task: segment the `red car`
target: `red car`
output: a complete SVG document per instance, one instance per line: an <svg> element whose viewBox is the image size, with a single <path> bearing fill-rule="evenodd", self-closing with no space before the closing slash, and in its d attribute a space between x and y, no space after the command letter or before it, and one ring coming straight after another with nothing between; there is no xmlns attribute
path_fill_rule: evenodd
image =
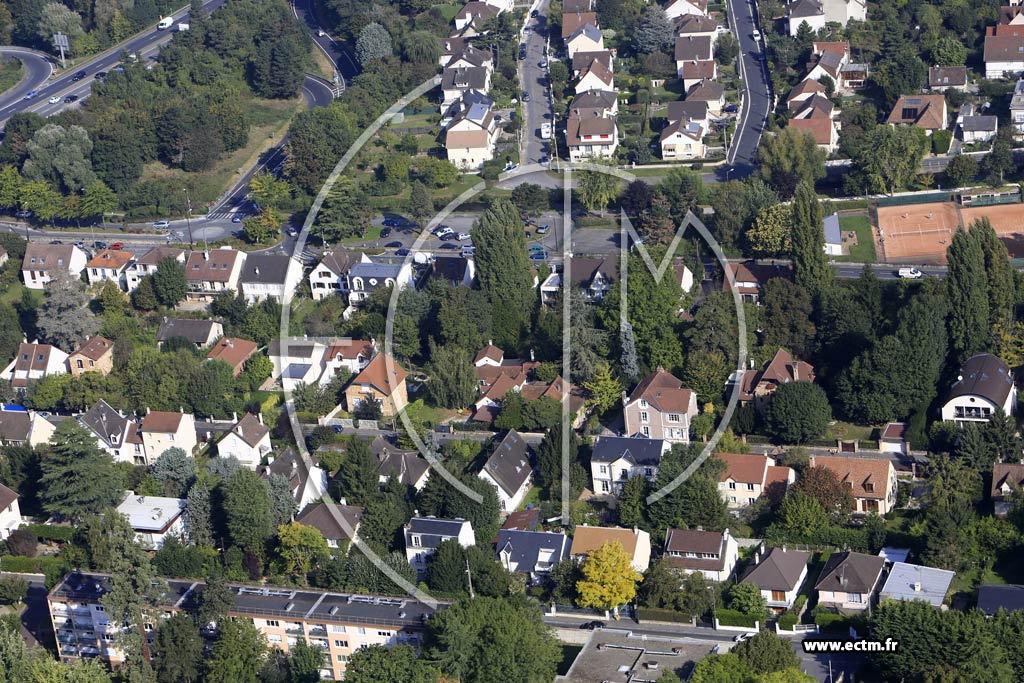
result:
<svg viewBox="0 0 1024 683"><path fill-rule="evenodd" d="M123 248L123 244L119 242L115 242L115 243L109 245L108 249L113 250L122 250Z"/></svg>

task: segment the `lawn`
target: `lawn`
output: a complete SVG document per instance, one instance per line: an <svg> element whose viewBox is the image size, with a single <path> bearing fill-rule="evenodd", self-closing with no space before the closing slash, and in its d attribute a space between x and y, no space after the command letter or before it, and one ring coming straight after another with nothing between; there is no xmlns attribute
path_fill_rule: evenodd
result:
<svg viewBox="0 0 1024 683"><path fill-rule="evenodd" d="M450 23L461 8L461 5L443 4L434 6L432 9L436 10L444 19L446 23Z"/></svg>
<svg viewBox="0 0 1024 683"><path fill-rule="evenodd" d="M25 75L25 70L20 60L12 58L4 61L0 66L0 92L5 92L19 83Z"/></svg>
<svg viewBox="0 0 1024 683"><path fill-rule="evenodd" d="M836 260L849 261L863 263L876 263L876 254L871 225L867 216L848 216L839 218L841 231L854 231L857 236L858 244L850 248L850 253L846 256L836 257Z"/></svg>
<svg viewBox="0 0 1024 683"><path fill-rule="evenodd" d="M533 508L539 507L542 501L542 491L541 487L535 485L530 488L527 493L518 509L523 510L527 509L528 507Z"/></svg>
<svg viewBox="0 0 1024 683"><path fill-rule="evenodd" d="M160 162L152 162L144 167L141 180L173 180L191 188L191 196L194 212L198 213L201 205L215 201L236 180L239 173L253 165L262 153L277 143L284 134L292 118L303 106L303 100L297 98L292 100L274 100L252 99L247 104L250 124L248 144L244 147L222 156L212 168L202 173L187 173L180 169L169 167Z"/></svg>
<svg viewBox="0 0 1024 683"><path fill-rule="evenodd" d="M856 425L851 423L840 421L836 421L829 429L826 438L831 438L849 440L870 440L874 434L876 428L871 426Z"/></svg>

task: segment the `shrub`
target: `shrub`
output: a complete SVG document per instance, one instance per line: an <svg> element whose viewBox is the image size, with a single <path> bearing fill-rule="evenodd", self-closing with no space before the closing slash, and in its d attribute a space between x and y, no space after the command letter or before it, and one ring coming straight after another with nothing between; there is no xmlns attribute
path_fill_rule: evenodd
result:
<svg viewBox="0 0 1024 683"><path fill-rule="evenodd" d="M42 524L32 524L20 527L20 530L26 530L30 531L36 535L40 541L48 542L57 542L66 543L71 541L75 532L75 528L71 526L52 525Z"/></svg>
<svg viewBox="0 0 1024 683"><path fill-rule="evenodd" d="M817 611L814 616L816 625L820 628L835 631L842 630L848 626L849 620L847 616L827 611Z"/></svg>
<svg viewBox="0 0 1024 683"><path fill-rule="evenodd" d="M797 597L791 610L793 613L798 614L800 613L807 601L807 595L802 594Z"/></svg>
<svg viewBox="0 0 1024 683"><path fill-rule="evenodd" d="M758 617L741 613L735 610L727 609L717 609L716 616L721 625L739 627L754 628L758 621Z"/></svg>
<svg viewBox="0 0 1024 683"><path fill-rule="evenodd" d="M7 540L7 547L12 554L24 557L31 558L36 556L37 552L38 537L31 530L25 529L18 529L11 533Z"/></svg>
<svg viewBox="0 0 1024 683"><path fill-rule="evenodd" d="M798 618L797 614L788 613L781 615L778 619L778 624L780 629L788 631L792 631L797 622Z"/></svg>

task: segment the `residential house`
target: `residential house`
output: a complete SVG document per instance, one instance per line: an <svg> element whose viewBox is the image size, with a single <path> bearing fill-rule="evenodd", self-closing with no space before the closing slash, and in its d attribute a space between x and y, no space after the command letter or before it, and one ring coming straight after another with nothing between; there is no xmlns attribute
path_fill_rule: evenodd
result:
<svg viewBox="0 0 1024 683"><path fill-rule="evenodd" d="M443 96L441 106L441 112L445 111L466 92L472 90L486 93L490 88L491 72L486 66L478 67L455 67L447 68L443 71L441 84Z"/></svg>
<svg viewBox="0 0 1024 683"><path fill-rule="evenodd" d="M666 16L670 19L676 19L681 17L690 16L705 17L707 14L708 4L708 0L670 0L668 4L664 7Z"/></svg>
<svg viewBox="0 0 1024 683"><path fill-rule="evenodd" d="M414 284L411 264L407 262L397 263L377 263L361 261L351 267L346 276L346 286L349 293L348 298L350 306L358 307L374 291L381 288L393 287L398 289Z"/></svg>
<svg viewBox="0 0 1024 683"><path fill-rule="evenodd" d="M1015 3L1011 2L1010 5L999 7L999 24L1015 25L1019 26L1024 24L1024 7L1019 2Z"/></svg>
<svg viewBox="0 0 1024 683"><path fill-rule="evenodd" d="M185 274L191 296L204 300L228 290L237 291L240 276L246 257L245 253L225 246L218 249L192 252L188 256Z"/></svg>
<svg viewBox="0 0 1024 683"><path fill-rule="evenodd" d="M73 245L49 244L38 242L27 242L22 268L22 278L26 287L30 289L42 290L52 277L52 273L60 270L70 273L74 278L78 278L86 266L87 257L84 251Z"/></svg>
<svg viewBox="0 0 1024 683"><path fill-rule="evenodd" d="M1012 462L1014 463L994 463L989 494L994 507L994 512L997 517L1006 517L1010 512L1014 490L1024 488L1024 463Z"/></svg>
<svg viewBox="0 0 1024 683"><path fill-rule="evenodd" d="M993 115L977 115L973 104L965 103L961 108L956 121L956 125L960 132L964 145L993 141L998 131L998 118Z"/></svg>
<svg viewBox="0 0 1024 683"><path fill-rule="evenodd" d="M1024 69L1024 26L1005 24L987 28L984 40L983 59L985 63L985 77L989 79L1010 78L1017 78Z"/></svg>
<svg viewBox="0 0 1024 683"><path fill-rule="evenodd" d="M826 17L826 22L833 23L840 23L845 27L849 21L853 20L862 22L866 21L867 9L866 4L866 0L823 0L823 4Z"/></svg>
<svg viewBox="0 0 1024 683"><path fill-rule="evenodd" d="M371 443L371 450L379 463L378 471L379 481L383 483L393 478L404 486L411 487L418 491L422 490L430 476L430 463L419 455L418 451L403 450L392 445L379 435Z"/></svg>
<svg viewBox="0 0 1024 683"><path fill-rule="evenodd" d="M592 90L600 90L615 91L614 78L612 71L606 67L599 61L594 60L590 66L582 71L574 87L574 93L578 94Z"/></svg>
<svg viewBox="0 0 1024 683"><path fill-rule="evenodd" d="M819 119L833 119L837 114L834 103L826 97L820 95L814 94L802 102L799 106L794 109L792 120L797 120L814 118Z"/></svg>
<svg viewBox="0 0 1024 683"><path fill-rule="evenodd" d="M498 8L487 3L474 0L463 5L453 19L453 24L455 28L462 36L471 37L484 33L484 28L486 24L500 13Z"/></svg>
<svg viewBox="0 0 1024 683"><path fill-rule="evenodd" d="M496 415L501 401L509 391L521 391L538 363L516 359L506 359L502 350L490 344L477 354L474 360L474 370L478 383L478 395L474 405L476 410L472 420L482 422L491 422Z"/></svg>
<svg viewBox="0 0 1024 683"><path fill-rule="evenodd" d="M322 342L305 340L284 340L276 338L271 340L268 353L274 367L273 376L286 391L293 390L299 383L310 384L318 382L324 372L326 347Z"/></svg>
<svg viewBox="0 0 1024 683"><path fill-rule="evenodd" d="M851 62L846 64L841 68L840 79L840 83L843 90L848 92L864 89L871 74L870 69L870 65L866 63L855 63Z"/></svg>
<svg viewBox="0 0 1024 683"><path fill-rule="evenodd" d="M445 282L454 287L470 287L475 279L475 263L473 258L461 256L436 256L430 263L424 273L422 282L425 284L432 280Z"/></svg>
<svg viewBox="0 0 1024 683"><path fill-rule="evenodd" d="M178 412L148 411L142 421L140 430L144 460L144 464L150 465L167 450L174 447L182 449L190 457L198 444L194 417L190 414Z"/></svg>
<svg viewBox="0 0 1024 683"><path fill-rule="evenodd" d="M444 541L454 541L464 548L476 545L475 534L470 521L462 519L449 520L432 517L413 517L404 528L405 549L408 562L420 574L425 573L428 559Z"/></svg>
<svg viewBox="0 0 1024 683"><path fill-rule="evenodd" d="M365 511L363 507L344 504L318 502L308 505L295 516L295 522L317 529L325 539L329 548L334 549L344 548L349 544L358 539L358 530Z"/></svg>
<svg viewBox="0 0 1024 683"><path fill-rule="evenodd" d="M452 103L442 114L439 123L439 127L442 131L447 129L456 117L465 117L473 107L479 105L487 109L492 111L495 104L494 100L485 93L480 91L471 89L462 93L461 97Z"/></svg>
<svg viewBox="0 0 1024 683"><path fill-rule="evenodd" d="M502 525L501 529L507 530L530 531L535 531L541 526L540 511L538 507L531 507L531 508L520 510L510 513Z"/></svg>
<svg viewBox="0 0 1024 683"><path fill-rule="evenodd" d="M966 66L933 66L928 69L928 80L927 85L930 90L937 91L944 91L948 89L958 90L962 92L966 90L968 83L968 74Z"/></svg>
<svg viewBox="0 0 1024 683"><path fill-rule="evenodd" d="M565 675L554 677L554 683L601 683L605 680L616 683L652 681L668 672L681 681L686 681L697 663L709 655L719 651L707 641L701 642L692 638L669 638L631 632L617 622L610 628L593 629Z"/></svg>
<svg viewBox="0 0 1024 683"><path fill-rule="evenodd" d="M809 463L812 467L817 466L824 467L832 471L840 481L848 487L855 500L853 512L857 514L887 514L895 506L897 494L897 479L892 462L887 458L883 459L836 456L811 456Z"/></svg>
<svg viewBox="0 0 1024 683"><path fill-rule="evenodd" d="M735 511L755 503L764 495L773 500L780 500L788 488L795 480L795 471L788 467L777 466L774 458L765 455L716 453L714 457L724 462L726 466L719 476L718 490L729 509Z"/></svg>
<svg viewBox="0 0 1024 683"><path fill-rule="evenodd" d="M613 58L611 50L604 50L593 52L577 52L572 58L571 62L572 78L580 78L583 73L593 68L595 64L599 64L605 70L611 73L613 70Z"/></svg>
<svg viewBox="0 0 1024 683"><path fill-rule="evenodd" d="M270 432L263 422L262 414L256 415L246 412L241 419L236 419L235 423L227 430L217 444L217 453L219 457L235 457L245 466L255 470L262 460L271 450Z"/></svg>
<svg viewBox="0 0 1024 683"><path fill-rule="evenodd" d="M694 121L675 120L667 123L659 138L662 159L667 161L672 160L687 160L704 158L706 154L706 147L702 141L706 131L701 123Z"/></svg>
<svg viewBox="0 0 1024 683"><path fill-rule="evenodd" d="M608 109L585 109L577 107L575 101L567 119L566 138L571 161L581 161L590 157L608 158L613 156L618 146L619 136L614 115Z"/></svg>
<svg viewBox="0 0 1024 683"><path fill-rule="evenodd" d="M74 377L78 377L87 372L98 372L105 376L113 371L113 359L114 343L110 340L98 335L87 340L83 345L71 353L68 358L68 365L70 372Z"/></svg>
<svg viewBox="0 0 1024 683"><path fill-rule="evenodd" d="M767 281L775 277L791 277L791 268L787 266L781 266L761 264L753 260L739 263L727 263L727 277L723 277L722 292L731 292L734 285L744 302L751 303L759 303L760 296ZM731 284L729 274L732 280L735 284Z"/></svg>
<svg viewBox="0 0 1024 683"><path fill-rule="evenodd" d="M798 111L808 99L815 96L825 97L825 88L823 84L816 80L810 79L805 79L792 88L787 99L787 107L792 111Z"/></svg>
<svg viewBox="0 0 1024 683"><path fill-rule="evenodd" d="M354 252L340 246L327 252L318 264L313 268L308 277L310 283L313 300L319 301L328 296L338 294L345 295L348 291L347 275L354 263L371 261L363 252Z"/></svg>
<svg viewBox="0 0 1024 683"><path fill-rule="evenodd" d="M368 341L345 338L335 340L328 346L324 355L324 370L320 377L319 384L325 385L331 382L338 371L342 369L352 375L358 374L366 367L377 352L377 346L374 338Z"/></svg>
<svg viewBox="0 0 1024 683"><path fill-rule="evenodd" d="M142 549L148 551L155 551L162 548L167 538L173 536L181 540L186 538L187 532L184 515L187 504L185 499L167 497L136 495L134 491L128 490L124 499L116 508L116 512L127 518Z"/></svg>
<svg viewBox="0 0 1024 683"><path fill-rule="evenodd" d="M674 28L677 36L706 36L710 38L714 38L724 30L717 20L702 14L683 14L674 21Z"/></svg>
<svg viewBox="0 0 1024 683"><path fill-rule="evenodd" d="M825 217L823 221L824 247L825 253L830 256L840 256L843 254L842 233L840 219L837 212Z"/></svg>
<svg viewBox="0 0 1024 683"><path fill-rule="evenodd" d="M372 401L379 404L382 417L390 417L396 415L408 404L406 381L406 371L400 367L393 357L387 354L382 353L375 356L351 382L345 390L346 404L349 412L355 412L363 401Z"/></svg>
<svg viewBox="0 0 1024 683"><path fill-rule="evenodd" d="M466 43L462 43L459 48L448 55L442 66L446 68L474 68L483 67L493 72L493 54L488 50L482 50L471 44Z"/></svg>
<svg viewBox="0 0 1024 683"><path fill-rule="evenodd" d="M797 130L805 132L811 135L817 147L829 154L834 153L838 148L839 136L835 121L829 117L825 118L815 118L791 119L787 125Z"/></svg>
<svg viewBox="0 0 1024 683"><path fill-rule="evenodd" d="M818 605L845 614L858 613L869 609L881 584L885 561L882 557L847 551L831 553L822 570L814 587L818 594Z"/></svg>
<svg viewBox="0 0 1024 683"><path fill-rule="evenodd" d="M721 533L701 530L687 530L671 528L666 531L664 555L671 567L685 574L700 573L708 580L720 583L727 581L732 577L738 558L738 545L736 540L727 529Z"/></svg>
<svg viewBox="0 0 1024 683"><path fill-rule="evenodd" d="M497 560L507 572L522 572L527 574L530 581L534 582L549 574L552 568L561 561L569 557L571 543L569 537L561 533L501 529L498 533L496 548Z"/></svg>
<svg viewBox="0 0 1024 683"><path fill-rule="evenodd" d="M777 613L787 610L792 606L807 575L809 553L772 547L762 556L760 548L755 555L754 562L746 571L739 582L754 585L759 588L770 610Z"/></svg>
<svg viewBox="0 0 1024 683"><path fill-rule="evenodd" d="M676 281L680 288L682 298L693 289L695 282L693 273L688 266L683 263L675 263L673 266L673 273Z"/></svg>
<svg viewBox="0 0 1024 683"><path fill-rule="evenodd" d="M650 535L645 531L634 528L630 529L602 527L596 527L585 525L578 525L574 531L570 553L571 558L575 561L581 562L592 552L609 543L618 543L631 559L631 563L636 572L643 573L649 567L651 555Z"/></svg>
<svg viewBox="0 0 1024 683"><path fill-rule="evenodd" d="M796 359L787 351L780 348L769 362L759 370L753 368L754 362L751 358L751 369L742 372L738 377L740 388L739 400L741 405L753 405L760 410L764 409L774 393L780 385L796 381L808 381L813 382L815 378L814 367L807 362ZM735 373L729 384L731 385L738 380Z"/></svg>
<svg viewBox="0 0 1024 683"><path fill-rule="evenodd" d="M484 163L494 158L494 153L499 131L494 115L490 107L481 103L471 105L467 111L457 114L450 122L445 132L445 146L448 160L463 171L473 171L481 169Z"/></svg>
<svg viewBox="0 0 1024 683"><path fill-rule="evenodd" d="M318 458L312 453L307 460L291 448L287 448L283 454L277 455L271 453L267 455L267 464L257 468L257 474L266 479L276 475L287 479L290 490L299 509L303 509L309 505L324 498L328 489L328 474L320 465Z"/></svg>
<svg viewBox="0 0 1024 683"><path fill-rule="evenodd" d="M568 55L571 59L578 52L593 52L605 50L603 35L599 29L593 24L587 23L581 26L565 41Z"/></svg>
<svg viewBox="0 0 1024 683"><path fill-rule="evenodd" d="M32 382L47 376L66 373L67 367L68 354L53 345L35 343L20 343L16 357L0 373L0 379L10 382L13 388L19 392L25 392Z"/></svg>
<svg viewBox="0 0 1024 683"><path fill-rule="evenodd" d="M1024 610L1024 585L1002 584L984 584L979 587L977 603L977 607L988 616L995 616L1001 610L1012 612Z"/></svg>
<svg viewBox="0 0 1024 683"><path fill-rule="evenodd" d="M891 600L924 601L935 607L942 606L956 572L946 570L901 562L895 562L891 568L880 594L880 600ZM981 600L979 591L979 608Z"/></svg>
<svg viewBox="0 0 1024 683"><path fill-rule="evenodd" d="M229 584L227 618L250 622L272 648L285 652L295 648L300 640L325 652L319 673L321 680L343 680L350 655L362 647L406 645L415 648L419 645L427 618L448 605L444 601L432 606L411 598L331 593L320 590ZM94 657L115 668L125 660L124 652L114 643L122 625L111 621L100 600L112 590L110 575L74 571L64 577L48 594L49 614L57 635L55 641L61 661L70 661ZM164 589L157 592L154 623L141 624L149 639L153 637L159 620L176 613L189 614L203 585L201 581L171 579L160 584Z"/></svg>
<svg viewBox="0 0 1024 683"><path fill-rule="evenodd" d="M573 416L571 424L574 429L580 429L587 416L586 403L584 395L580 387L566 382L559 375L549 382L539 381L530 381L521 386L519 392L525 403L543 398L547 398L559 403L563 402L563 397L568 395L568 402L569 412Z"/></svg>
<svg viewBox="0 0 1024 683"><path fill-rule="evenodd" d="M467 38L458 36L448 36L441 41L441 46L439 60L439 66L443 68L448 66L450 62L468 47L473 47L470 42L471 38Z"/></svg>
<svg viewBox="0 0 1024 683"><path fill-rule="evenodd" d="M906 440L907 428L907 424L902 422L890 422L883 426L879 438L879 451L885 453L909 454L910 449L910 445Z"/></svg>
<svg viewBox="0 0 1024 683"><path fill-rule="evenodd" d="M22 522L20 507L17 493L0 483L0 539L5 540L9 537L11 533L19 528Z"/></svg>
<svg viewBox="0 0 1024 683"><path fill-rule="evenodd" d="M595 27L599 27L597 15L594 11L589 12L563 12L562 19L562 36L563 40L567 40L579 29L585 25L590 25Z"/></svg>
<svg viewBox="0 0 1024 683"><path fill-rule="evenodd" d="M184 266L185 262L185 252L180 249L168 247L153 247L131 263L125 270L125 285L128 292L132 292L136 289L143 278L156 272L160 262L168 258L173 259Z"/></svg>
<svg viewBox="0 0 1024 683"><path fill-rule="evenodd" d="M302 276L302 264L285 254L256 253L247 255L239 281L244 298L251 305L265 299L271 299L279 303L283 302L286 292L294 292Z"/></svg>
<svg viewBox="0 0 1024 683"><path fill-rule="evenodd" d="M941 410L941 419L954 421L960 426L969 423L977 423L988 422L992 414L1000 410L1006 415L1014 415L1016 408L1016 390L1012 371L1002 360L992 354L982 353L969 358L961 368L956 381L949 390Z"/></svg>
<svg viewBox="0 0 1024 683"><path fill-rule="evenodd" d="M569 263L571 283L582 290L584 299L589 302L601 301L611 289L618 276L618 260L614 258L573 258Z"/></svg>
<svg viewBox="0 0 1024 683"><path fill-rule="evenodd" d="M623 410L626 435L658 439L663 439L669 443L688 443L690 423L698 414L696 392L682 386L682 381L659 366L655 372L644 378L627 398L623 391Z"/></svg>
<svg viewBox="0 0 1024 683"><path fill-rule="evenodd" d="M947 124L947 107L944 95L913 95L900 97L886 121L889 125L912 125L922 128L930 135L935 131L945 129Z"/></svg>
<svg viewBox="0 0 1024 683"><path fill-rule="evenodd" d="M54 425L38 413L34 411L15 404L0 404L0 442L4 445L21 445L26 444L33 447L48 444L55 430Z"/></svg>
<svg viewBox="0 0 1024 683"><path fill-rule="evenodd" d="M76 419L96 438L98 446L112 456L115 461L141 465L147 464L139 422L122 414L107 403L104 399L100 399L87 411Z"/></svg>
<svg viewBox="0 0 1024 683"><path fill-rule="evenodd" d="M691 121L699 123L702 127L707 128L709 121L709 107L707 102L696 100L683 100L669 103L667 108L666 119L669 123L680 121Z"/></svg>
<svg viewBox="0 0 1024 683"><path fill-rule="evenodd" d="M674 55L678 75L684 79L684 89L688 90L703 78L714 80L718 74L714 67L712 41L710 37L688 35L675 38ZM698 76L698 71L711 68L711 72ZM711 62L711 67L706 66L707 62Z"/></svg>
<svg viewBox="0 0 1024 683"><path fill-rule="evenodd" d="M591 457L591 474L593 491L598 494L607 494L618 495L626 481L635 476L642 476L650 481L654 480L664 455L671 447L670 443L662 439L628 437L598 436L593 445Z"/></svg>
<svg viewBox="0 0 1024 683"><path fill-rule="evenodd" d="M1015 140L1019 140L1024 139L1024 79L1020 79L1015 85L1010 104L1010 122L1012 126L1013 134Z"/></svg>
<svg viewBox="0 0 1024 683"><path fill-rule="evenodd" d="M86 263L85 271L90 285L102 283L108 281L113 282L121 288L126 282L126 270L134 258L134 254L130 251L105 249L99 252Z"/></svg>
<svg viewBox="0 0 1024 683"><path fill-rule="evenodd" d="M478 476L496 489L501 511L512 512L519 507L531 485L531 477L533 470L531 463L532 449L514 429L505 435L488 458Z"/></svg>
<svg viewBox="0 0 1024 683"><path fill-rule="evenodd" d="M564 0L562 7L564 13L577 13L590 12L594 10L594 0Z"/></svg>
<svg viewBox="0 0 1024 683"><path fill-rule="evenodd" d="M804 80L822 81L826 78L830 80L838 91L845 91L842 76L842 68L849 63L850 51L849 41L815 41L812 45L812 61L807 67L807 71L804 76Z"/></svg>
<svg viewBox="0 0 1024 683"><path fill-rule="evenodd" d="M787 14L788 32L791 37L796 36L802 24L806 23L815 34L826 25L825 9L821 0L796 0L788 6Z"/></svg>
<svg viewBox="0 0 1024 683"><path fill-rule="evenodd" d="M169 318L165 316L157 331L157 344L159 348L168 340L174 337L183 338L194 344L197 348L201 349L211 345L215 341L223 336L223 325L219 322L207 319L183 319Z"/></svg>
<svg viewBox="0 0 1024 683"><path fill-rule="evenodd" d="M238 377L242 373L249 358L256 352L258 347L255 342L243 339L231 337L222 337L212 346L207 354L207 360L218 360L226 363L232 367L233 376Z"/></svg>
<svg viewBox="0 0 1024 683"><path fill-rule="evenodd" d="M601 112L606 115L614 117L618 112L618 99L616 93L607 91L595 90L576 95L572 100L571 109L584 113L592 110Z"/></svg>
<svg viewBox="0 0 1024 683"><path fill-rule="evenodd" d="M712 80L703 80L690 87L687 91L686 102L691 103L701 102L706 104L709 113L713 116L720 116L725 105L725 100L724 87L720 84ZM671 110L672 103L668 106Z"/></svg>

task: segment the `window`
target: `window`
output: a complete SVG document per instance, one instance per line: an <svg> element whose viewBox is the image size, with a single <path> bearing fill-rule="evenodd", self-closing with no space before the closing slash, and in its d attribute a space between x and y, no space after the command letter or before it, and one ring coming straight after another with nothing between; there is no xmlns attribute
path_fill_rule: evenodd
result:
<svg viewBox="0 0 1024 683"><path fill-rule="evenodd" d="M649 478L653 476L653 468L650 467L646 467L644 471L645 475L645 476Z"/></svg>
<svg viewBox="0 0 1024 683"><path fill-rule="evenodd" d="M866 492L874 492L874 484L870 482L866 482L864 486Z"/></svg>
<svg viewBox="0 0 1024 683"><path fill-rule="evenodd" d="M642 408L646 408L647 406L648 405L646 400L642 399L639 402L640 407Z"/></svg>
<svg viewBox="0 0 1024 683"><path fill-rule="evenodd" d="M859 604L863 603L863 595L860 593L847 593L847 602Z"/></svg>
<svg viewBox="0 0 1024 683"><path fill-rule="evenodd" d="M386 637L390 638L393 634L393 632L385 630L377 630L377 635L381 637Z"/></svg>
<svg viewBox="0 0 1024 683"><path fill-rule="evenodd" d="M676 423L681 422L681 418L680 414L676 413L670 413L668 416L668 421L670 422L674 422Z"/></svg>
<svg viewBox="0 0 1024 683"><path fill-rule="evenodd" d="M267 620L266 622L266 626L272 628L277 628L280 626L279 621L275 620Z"/></svg>
<svg viewBox="0 0 1024 683"><path fill-rule="evenodd" d="M737 498L734 496L729 496L729 502L731 503L735 503L737 502Z"/></svg>
<svg viewBox="0 0 1024 683"><path fill-rule="evenodd" d="M82 360L78 359L79 360L76 360L77 367L78 369L82 369L84 368L84 364Z"/></svg>
<svg viewBox="0 0 1024 683"><path fill-rule="evenodd" d="M330 630L335 633L346 633L346 627L342 625L336 625L332 624L330 627Z"/></svg>
<svg viewBox="0 0 1024 683"><path fill-rule="evenodd" d="M610 491L609 484L607 481L602 481L601 484L601 489L602 493L607 493Z"/></svg>
<svg viewBox="0 0 1024 683"><path fill-rule="evenodd" d="M786 602L786 596L784 591L772 590L771 593L771 600L778 602Z"/></svg>
<svg viewBox="0 0 1024 683"><path fill-rule="evenodd" d="M365 628L361 627L360 626L357 630L358 635L364 635L367 633L366 632Z"/></svg>
<svg viewBox="0 0 1024 683"><path fill-rule="evenodd" d="M737 486L735 481L729 481L728 484L728 488L731 490L736 490Z"/></svg>
<svg viewBox="0 0 1024 683"><path fill-rule="evenodd" d="M94 610L98 612L105 612L105 607L102 605L94 605Z"/></svg>
<svg viewBox="0 0 1024 683"><path fill-rule="evenodd" d="M641 430L644 436L649 438L650 436L650 428L647 426L643 426Z"/></svg>
<svg viewBox="0 0 1024 683"><path fill-rule="evenodd" d="M607 466L605 465L600 465L599 468L599 472L602 474L606 474L608 470Z"/></svg>
<svg viewBox="0 0 1024 683"><path fill-rule="evenodd" d="M748 491L753 491L755 490L755 486L753 483L749 483L746 485Z"/></svg>
<svg viewBox="0 0 1024 683"><path fill-rule="evenodd" d="M420 536L414 534L411 538L413 547L421 547L421 541Z"/></svg>
<svg viewBox="0 0 1024 683"><path fill-rule="evenodd" d="M641 422L645 423L649 421L649 417L648 412L644 411L640 411L640 418Z"/></svg>
<svg viewBox="0 0 1024 683"><path fill-rule="evenodd" d="M334 646L338 648L348 648L349 644L347 640L334 640Z"/></svg>
<svg viewBox="0 0 1024 683"><path fill-rule="evenodd" d="M337 662L342 663L347 663L349 659L349 655L338 654L336 657Z"/></svg>

